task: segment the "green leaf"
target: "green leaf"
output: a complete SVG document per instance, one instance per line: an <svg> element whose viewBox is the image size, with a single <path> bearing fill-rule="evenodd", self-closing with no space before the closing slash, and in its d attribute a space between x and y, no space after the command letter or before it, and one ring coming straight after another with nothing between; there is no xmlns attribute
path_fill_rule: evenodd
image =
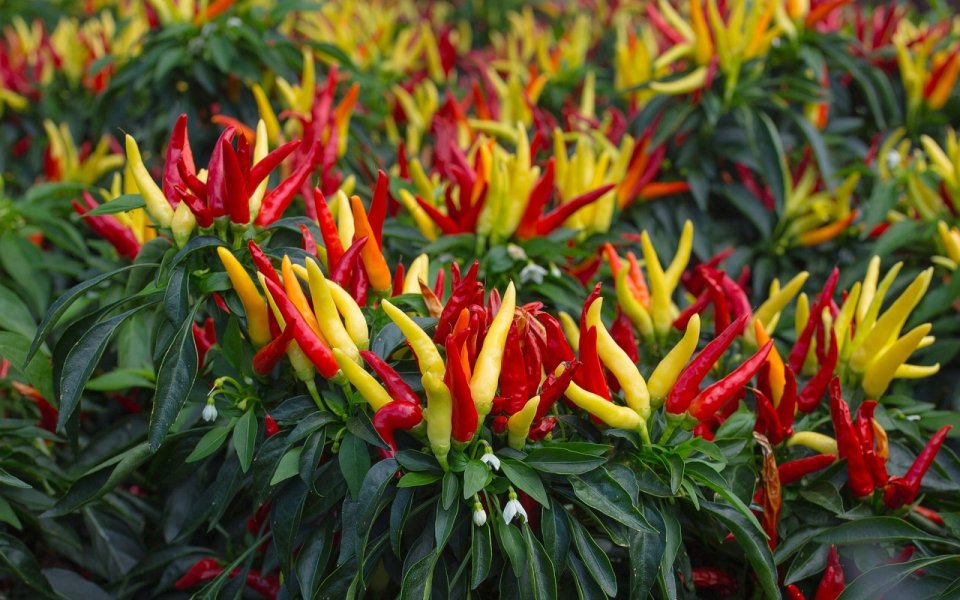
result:
<svg viewBox="0 0 960 600"><path fill-rule="evenodd" d="M44 256L36 246L16 233L8 232L0 236L0 263L7 274L25 294L29 301L30 305L35 306L40 311L46 310L49 300L51 284L49 275L46 271Z"/></svg>
<svg viewBox="0 0 960 600"><path fill-rule="evenodd" d="M655 533L634 531L630 533L630 544L629 548L630 564L630 589L629 598L647 598L652 590L666 553L666 534L659 532ZM644 514L648 522L654 527L665 532L666 526L661 515L652 502L645 502L643 506Z"/></svg>
<svg viewBox="0 0 960 600"><path fill-rule="evenodd" d="M586 473L595 469L606 462L606 458L556 447L551 448L537 448L530 452L524 462L535 469L544 472L563 475L576 475Z"/></svg>
<svg viewBox="0 0 960 600"><path fill-rule="evenodd" d="M393 495L384 494L398 469L398 463L392 459L386 459L375 464L367 473L363 481L358 495L357 506L356 530L359 538L360 547L358 551L358 556L362 562L366 555L366 544L373 524L379 514Z"/></svg>
<svg viewBox="0 0 960 600"><path fill-rule="evenodd" d="M302 447L297 446L287 451L280 460L274 473L270 481L270 486L273 486L285 480L295 476L299 473L300 458L302 451Z"/></svg>
<svg viewBox="0 0 960 600"><path fill-rule="evenodd" d="M444 510L448 510L457 500L459 493L459 480L452 471L448 471L443 476L441 500L441 504Z"/></svg>
<svg viewBox="0 0 960 600"><path fill-rule="evenodd" d="M32 356L29 362L25 360L30 343L30 339L19 334L8 332L0 332L0 355L10 361L12 367L23 375L27 382L38 390L44 398L55 404L55 394L53 388L53 366L49 357L43 354Z"/></svg>
<svg viewBox="0 0 960 600"><path fill-rule="evenodd" d="M473 591L486 580L490 572L492 561L492 545L490 528L489 524L481 527L471 526L471 533L472 537L471 544L472 551L470 581L470 587Z"/></svg>
<svg viewBox="0 0 960 600"><path fill-rule="evenodd" d="M57 429L61 432L79 404L82 392L87 381L99 362L117 328L127 319L149 305L144 303L107 320L98 323L88 330L69 351L64 361L60 384L61 391Z"/></svg>
<svg viewBox="0 0 960 600"><path fill-rule="evenodd" d="M152 372L141 369L119 368L90 379L87 383L86 388L88 390L100 392L121 391L126 391L132 388L144 388L151 389L155 387Z"/></svg>
<svg viewBox="0 0 960 600"><path fill-rule="evenodd" d="M149 439L152 450L156 451L161 445L191 391L198 369L198 357L192 328L193 318L191 312L179 329L164 355L158 371L156 389L149 425ZM245 473L250 461L244 462L241 455L241 464Z"/></svg>
<svg viewBox="0 0 960 600"><path fill-rule="evenodd" d="M409 488L422 486L431 484L441 479L441 474L436 472L410 472L403 475L396 485L400 488Z"/></svg>
<svg viewBox="0 0 960 600"><path fill-rule="evenodd" d="M31 340L36 333L36 324L33 316L27 306L15 293L4 286L0 285L0 329L20 334Z"/></svg>
<svg viewBox="0 0 960 600"><path fill-rule="evenodd" d="M506 555L513 570L514 575L519 578L524 571L526 560L526 552L522 536L516 528L509 525L499 518L495 518L494 521L497 535L502 553Z"/></svg>
<svg viewBox="0 0 960 600"><path fill-rule="evenodd" d="M777 581L778 577L775 565L765 535L748 519L738 510L734 507L705 500L700 500L701 509L712 515L731 531L753 569L755 575L767 598L781 598L780 592Z"/></svg>
<svg viewBox="0 0 960 600"><path fill-rule="evenodd" d="M22 530L22 524L19 518L13 508L7 500L0 496L0 522L4 522L18 530Z"/></svg>
<svg viewBox="0 0 960 600"><path fill-rule="evenodd" d="M864 573L846 585L838 600L871 600L882 597L894 586L920 569L928 569L933 566L942 563L954 563L960 559L960 555L954 554L915 559L905 562L880 566Z"/></svg>
<svg viewBox="0 0 960 600"><path fill-rule="evenodd" d="M583 600L588 600L599 599L606 600L608 597L599 587L595 581L575 554L571 553L566 556L567 563L572 574L572 579L577 591L577 597Z"/></svg>
<svg viewBox="0 0 960 600"><path fill-rule="evenodd" d="M814 540L824 544L848 545L853 544L872 544L905 540L926 541L960 546L960 543L938 536L927 533L905 521L895 517L878 516L862 518L839 525L820 534Z"/></svg>
<svg viewBox="0 0 960 600"><path fill-rule="evenodd" d="M189 463L195 462L205 458L215 452L222 446L232 429L232 425L225 425L223 426L215 427L204 434L193 451L187 456L184 462Z"/></svg>
<svg viewBox="0 0 960 600"><path fill-rule="evenodd" d="M232 440L237 455L239 460L242 472L246 473L252 463L255 447L255 443L258 432L258 426L254 409L249 409L238 420L234 428Z"/></svg>
<svg viewBox="0 0 960 600"><path fill-rule="evenodd" d="M125 212L145 207L145 202L142 194L125 194L109 201L101 204L96 208L85 213L85 216L90 216L107 215Z"/></svg>
<svg viewBox="0 0 960 600"><path fill-rule="evenodd" d="M527 591L534 600L551 600L557 598L557 584L554 567L549 557L540 542L534 537L530 525L525 523L523 527L524 538L528 557L527 564L527 573L529 577L530 587Z"/></svg>
<svg viewBox="0 0 960 600"><path fill-rule="evenodd" d="M401 585L400 600L427 600L431 598L434 568L438 557L438 551L434 550L413 564L404 574Z"/></svg>
<svg viewBox="0 0 960 600"><path fill-rule="evenodd" d="M469 499L484 488L491 477L489 469L486 465L477 459L473 459L468 462L464 472L463 493L463 500Z"/></svg>
<svg viewBox="0 0 960 600"><path fill-rule="evenodd" d="M501 458L501 468L506 476L512 484L526 493L543 506L549 509L550 505L548 496L540 477L531 467L524 463L513 459L505 458Z"/></svg>
<svg viewBox="0 0 960 600"><path fill-rule="evenodd" d="M363 482L370 467L370 458L368 449L364 441L352 433L348 433L343 436L338 456L340 469L346 482L352 498L357 498Z"/></svg>
<svg viewBox="0 0 960 600"><path fill-rule="evenodd" d="M586 529L575 518L569 518L572 539L577 552L587 570L606 595L613 597L617 595L617 584L616 577L609 559Z"/></svg>
<svg viewBox="0 0 960 600"><path fill-rule="evenodd" d="M0 484L22 489L31 489L32 486L19 478L11 474L2 468L0 468Z"/></svg>
<svg viewBox="0 0 960 600"><path fill-rule="evenodd" d="M783 209L786 192L786 186L785 175L787 171L786 162L778 130L768 115L758 111L755 118L749 119L746 124L747 134L751 140L754 157L759 165L762 173L772 192L778 212Z"/></svg>
<svg viewBox="0 0 960 600"><path fill-rule="evenodd" d="M0 564L18 580L24 583L34 591L46 598L55 598L56 596L42 573L38 564L24 543L13 536L0 532Z"/></svg>
<svg viewBox="0 0 960 600"><path fill-rule="evenodd" d="M579 477L572 477L570 481L577 498L589 507L633 529L640 531L652 531L651 527L647 524L634 505L628 493L619 484L604 475L603 477L589 480Z"/></svg>
<svg viewBox="0 0 960 600"><path fill-rule="evenodd" d="M126 477L150 458L151 452L148 444L144 442L133 447L91 469L72 485L66 495L62 498L49 510L42 515L45 517L60 517L74 512L111 491Z"/></svg>

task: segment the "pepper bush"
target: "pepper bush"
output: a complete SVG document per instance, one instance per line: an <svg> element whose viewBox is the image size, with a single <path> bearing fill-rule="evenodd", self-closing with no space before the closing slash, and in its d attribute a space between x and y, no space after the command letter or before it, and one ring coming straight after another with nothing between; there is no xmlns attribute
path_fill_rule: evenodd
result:
<svg viewBox="0 0 960 600"><path fill-rule="evenodd" d="M960 262L959 22L947 7L827 0L496 2L190 0L43 1L0 5L0 596L16 598L702 598L953 598L960 579L960 460L957 456Z"/></svg>

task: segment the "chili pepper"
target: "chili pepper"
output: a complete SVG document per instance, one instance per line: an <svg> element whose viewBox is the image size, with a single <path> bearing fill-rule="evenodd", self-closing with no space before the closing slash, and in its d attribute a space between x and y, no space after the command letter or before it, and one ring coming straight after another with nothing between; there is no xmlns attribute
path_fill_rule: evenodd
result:
<svg viewBox="0 0 960 600"><path fill-rule="evenodd" d="M654 331L652 319L647 309L632 293L628 284L628 273L625 269L620 271L615 280L615 290L619 306L638 329L641 335L648 340L652 338Z"/></svg>
<svg viewBox="0 0 960 600"><path fill-rule="evenodd" d="M280 584L278 579L274 576L263 576L257 571L252 569L247 573L245 581L246 586L271 600L275 599L279 593ZM235 576L236 572L230 576ZM215 7L212 4L210 8Z"/></svg>
<svg viewBox="0 0 960 600"><path fill-rule="evenodd" d="M788 364L795 373L800 373L809 350L815 330L822 326L822 321L820 317L824 308L832 299L839 275L839 269L834 267L821 293L810 309L810 317L800 334L788 358Z"/></svg>
<svg viewBox="0 0 960 600"><path fill-rule="evenodd" d="M475 361L470 383L471 390L478 413L481 419L489 414L499 379L506 339L514 317L516 298L516 291L511 281L507 288L501 305L487 331L481 348Z"/></svg>
<svg viewBox="0 0 960 600"><path fill-rule="evenodd" d="M280 286L282 286L281 280L268 257L264 254L262 250L253 240L248 240L248 249L254 264L258 271L264 275L268 279Z"/></svg>
<svg viewBox="0 0 960 600"><path fill-rule="evenodd" d="M864 374L862 385L864 391L869 397L878 398L884 394L898 369L921 343L923 339L927 336L933 327L929 322L916 327L889 346L868 366Z"/></svg>
<svg viewBox="0 0 960 600"><path fill-rule="evenodd" d="M797 407L797 386L795 377L793 373L789 368L785 368L784 375L785 375L784 390L780 403L776 407L781 424L784 429L784 433L788 436L793 434L793 425L795 418Z"/></svg>
<svg viewBox="0 0 960 600"><path fill-rule="evenodd" d="M247 186L245 193L248 197L252 195L256 189L280 163L297 149L301 145L301 140L293 140L282 145L270 152L251 167L247 179Z"/></svg>
<svg viewBox="0 0 960 600"><path fill-rule="evenodd" d="M819 453L835 455L838 453L838 444L835 439L821 433L810 431L805 431L793 434L787 440L787 446L790 447L800 445L811 449Z"/></svg>
<svg viewBox="0 0 960 600"><path fill-rule="evenodd" d="M478 416L469 385L469 379L468 366L465 361L466 357L453 339L448 338L445 345L447 356L447 366L445 376L445 382L452 395L452 425L451 436L454 441L463 444L467 444L473 439L478 427Z"/></svg>
<svg viewBox="0 0 960 600"><path fill-rule="evenodd" d="M876 401L870 400L864 400L858 410L855 425L864 459L872 477L875 487L885 486L889 479L886 467L886 460L877 455L874 443L874 412L877 405Z"/></svg>
<svg viewBox="0 0 960 600"><path fill-rule="evenodd" d="M754 313L754 322L760 322L765 329L769 329L772 322L775 318L798 293L810 275L807 271L802 271L795 276L781 288L767 298L757 309ZM754 333L749 327L745 336L749 336Z"/></svg>
<svg viewBox="0 0 960 600"><path fill-rule="evenodd" d="M730 309L727 298L720 281L721 274L706 269L703 276L714 310L715 333L719 334L730 324Z"/></svg>
<svg viewBox="0 0 960 600"><path fill-rule="evenodd" d="M213 579L222 573L223 569L218 560L208 557L199 560L191 566L183 576L174 583L174 587L179 590L185 590L194 586L199 583Z"/></svg>
<svg viewBox="0 0 960 600"><path fill-rule="evenodd" d="M583 207L588 205L594 202L616 187L614 183L610 183L571 199L558 206L543 216L537 221L536 230L537 235L544 236L549 234L562 225L564 221Z"/></svg>
<svg viewBox="0 0 960 600"><path fill-rule="evenodd" d="M260 375L266 375L271 372L276 365L286 352L289 345L293 338L293 327L285 327L283 332L257 351L253 359L253 366L254 372Z"/></svg>
<svg viewBox="0 0 960 600"><path fill-rule="evenodd" d="M421 372L425 373L431 372L442 378L445 371L444 363L433 340L405 313L386 300L381 303L382 308L387 315L398 327L409 343L416 356Z"/></svg>
<svg viewBox="0 0 960 600"><path fill-rule="evenodd" d="M283 279L284 288L287 297L297 309L308 326L325 341L329 345L330 341L325 338L309 301L305 294L293 269L292 263L288 256L284 255L281 264L281 272Z"/></svg>
<svg viewBox="0 0 960 600"><path fill-rule="evenodd" d="M449 469L447 458L450 449L452 430L452 399L450 391L444 383L440 376L431 371L424 371L421 381L427 396L427 436L431 449L444 471Z"/></svg>
<svg viewBox="0 0 960 600"><path fill-rule="evenodd" d="M557 400L563 396L581 363L575 361L570 362L565 362L560 365L546 377L541 387L540 394L540 400L535 417L535 422L543 419Z"/></svg>
<svg viewBox="0 0 960 600"><path fill-rule="evenodd" d="M833 464L836 458L834 454L818 454L780 464L778 467L779 476L781 485L785 485L799 481L804 476L814 472L819 471Z"/></svg>
<svg viewBox="0 0 960 600"><path fill-rule="evenodd" d="M375 291L384 292L391 289L391 274L378 244L364 244L361 251L364 267L370 279L370 283ZM367 214L359 197L353 195L350 199L355 227L355 238L366 237L376 239L376 234L373 230L368 220Z"/></svg>
<svg viewBox="0 0 960 600"><path fill-rule="evenodd" d="M778 532L777 527L782 505L781 482L777 465L772 447L761 439L760 445L763 453L763 463L761 471L761 476L763 484L763 494L761 522L764 532L768 538L768 545L772 551L776 549L778 541Z"/></svg>
<svg viewBox="0 0 960 600"><path fill-rule="evenodd" d="M529 239L537 234L537 223L542 213L543 209L549 201L553 193L555 177L555 158L551 156L543 173L531 190L527 199L527 203L516 231L517 238L521 240Z"/></svg>
<svg viewBox="0 0 960 600"><path fill-rule="evenodd" d="M645 426L643 419L634 411L630 408L617 405L598 395L584 389L571 380L565 392L566 397L577 406L611 427L633 430L637 430Z"/></svg>
<svg viewBox="0 0 960 600"><path fill-rule="evenodd" d="M587 325L596 328L596 337L597 351L604 364L613 374L622 387L627 405L639 414L643 419L647 419L651 413L650 398L646 383L635 364L624 350L617 344L603 324L600 318L600 312L602 308L602 298L597 298L589 307L586 317Z"/></svg>
<svg viewBox="0 0 960 600"><path fill-rule="evenodd" d="M279 427L276 422L274 418L270 415L266 414L264 419L265 425L265 433L267 438L271 437L279 432Z"/></svg>
<svg viewBox="0 0 960 600"><path fill-rule="evenodd" d="M333 281L327 280L327 287L333 299L336 308L343 317L344 327L358 349L367 349L369 342L369 330L362 310L356 300L342 288Z"/></svg>
<svg viewBox="0 0 960 600"><path fill-rule="evenodd" d="M445 270L441 268L437 270L433 289L435 296L442 298L444 294L445 286Z"/></svg>
<svg viewBox="0 0 960 600"><path fill-rule="evenodd" d="M506 412L512 414L521 408L529 398L526 382L526 374L523 350L521 348L517 323L514 322L508 332L504 348L499 381L500 397L504 399L507 405Z"/></svg>
<svg viewBox="0 0 960 600"><path fill-rule="evenodd" d="M682 413L688 409L696 394L701 382L717 361L733 342L746 322L748 316L742 315L717 337L705 346L680 374L670 391L667 400L667 411L676 414Z"/></svg>
<svg viewBox="0 0 960 600"><path fill-rule="evenodd" d="M256 225L263 227L272 223L278 219L289 205L296 193L303 185L313 168L318 145L312 147L290 176L266 194L262 202L260 211L255 221Z"/></svg>
<svg viewBox="0 0 960 600"><path fill-rule="evenodd" d="M521 409L510 416L507 423L508 439L508 445L512 448L518 450L522 450L525 445L528 434L538 408L540 400L540 396L535 396L524 404Z"/></svg>
<svg viewBox="0 0 960 600"><path fill-rule="evenodd" d="M438 342L445 339L453 323L457 319L461 312L475 297L482 286L476 279L479 267L479 261L474 261L466 275L451 287L451 295L444 307L438 320L434 336L434 340Z"/></svg>
<svg viewBox="0 0 960 600"><path fill-rule="evenodd" d="M189 207L186 203L180 203L183 205L178 205L174 212L173 220L171 220L170 227L174 240L178 247L185 247L197 225L197 221Z"/></svg>
<svg viewBox="0 0 960 600"><path fill-rule="evenodd" d="M383 170L378 170L378 177L371 202L369 217L369 223L375 240L378 246L382 246L382 230L387 210L387 206L389 179Z"/></svg>
<svg viewBox="0 0 960 600"><path fill-rule="evenodd" d="M787 585L788 600L806 600L806 598L800 589L794 584Z"/></svg>
<svg viewBox="0 0 960 600"><path fill-rule="evenodd" d="M207 203L215 219L227 214L227 197L225 168L223 155L224 151L224 145L230 145L236 131L233 127L228 127L221 134L214 146L208 165L208 174L206 182L207 196Z"/></svg>
<svg viewBox="0 0 960 600"><path fill-rule="evenodd" d="M317 216L317 220L327 253L328 263L328 267L331 272L339 266L344 255L344 249L338 234L336 224L329 207L323 194L319 188L313 188L313 195L315 210Z"/></svg>
<svg viewBox="0 0 960 600"><path fill-rule="evenodd" d="M754 376L766 359L772 346L772 340L762 347L759 351L721 380L707 387L691 402L688 410L691 416L699 420L711 415L733 398Z"/></svg>
<svg viewBox="0 0 960 600"><path fill-rule="evenodd" d="M677 343L658 364L651 375L647 384L651 399L652 406L659 407L670 392L676 382L678 377L690 358L696 350L699 341L700 327L700 316L695 314L688 322L683 337Z"/></svg>
<svg viewBox="0 0 960 600"><path fill-rule="evenodd" d="M125 136L125 142L128 166L136 184L144 199L147 211L159 227L168 228L173 218L174 209L161 190L154 181L145 167L135 140L129 134Z"/></svg>
<svg viewBox="0 0 960 600"><path fill-rule="evenodd" d="M807 383L802 390L797 400L797 405L800 411L807 413L811 412L816 408L828 386L837 366L838 356L838 343L832 327L829 332L830 336L830 344L828 354L817 372Z"/></svg>
<svg viewBox="0 0 960 600"><path fill-rule="evenodd" d="M198 356L198 363L202 369L204 363L204 359L208 351L216 342L216 338L213 319L209 316L205 321L202 327L195 323L192 324L192 329Z"/></svg>
<svg viewBox="0 0 960 600"><path fill-rule="evenodd" d="M293 332L296 342L323 377L329 379L335 376L340 369L329 348L309 325L292 301L287 297L283 289L270 279L263 279L271 296L288 327L293 328Z"/></svg>
<svg viewBox="0 0 960 600"><path fill-rule="evenodd" d="M370 283L367 273L362 268L361 254L357 254L355 258L353 266L351 268L354 274L351 287L351 295L355 298L357 303L362 305L366 305Z"/></svg>
<svg viewBox="0 0 960 600"><path fill-rule="evenodd" d="M418 396L399 374L388 364L377 355L370 351L365 350L360 352L361 356L371 368L380 378L393 400L398 402L419 403L420 401Z"/></svg>
<svg viewBox="0 0 960 600"><path fill-rule="evenodd" d="M181 180L177 165L182 160L190 172L195 172L195 168L187 130L187 114L181 114L176 121L168 143L162 185L163 192L170 204L175 205L179 200L175 187Z"/></svg>
<svg viewBox="0 0 960 600"><path fill-rule="evenodd" d="M768 396L759 389L755 389L754 392L756 403L757 416L755 426L755 431L764 434L772 444L779 444L782 440L784 436L783 428L776 410Z"/></svg>
<svg viewBox="0 0 960 600"><path fill-rule="evenodd" d="M346 251L333 269L331 273L330 279L342 287L346 288L350 281L350 277L354 270L354 265L356 265L360 255L369 238L365 236L356 239Z"/></svg>
<svg viewBox="0 0 960 600"><path fill-rule="evenodd" d="M884 492L884 502L888 508L894 509L913 502L918 494L922 479L932 465L937 454L952 426L948 424L939 429L931 438L903 477L891 477Z"/></svg>
<svg viewBox="0 0 960 600"><path fill-rule="evenodd" d="M317 263L309 258L306 262L306 267L308 274L308 282L317 322L321 333L331 346L340 348L355 362L359 360L359 350L340 319L338 311L326 279Z"/></svg>
<svg viewBox="0 0 960 600"><path fill-rule="evenodd" d="M638 347L638 342L634 332L633 325L618 306L617 315L609 331L612 337L620 348L624 350L631 362L635 364L639 363L640 359Z"/></svg>
<svg viewBox="0 0 960 600"><path fill-rule="evenodd" d="M862 453L860 441L852 423L848 405L843 399L839 378L835 377L830 382L830 410L837 438L837 444L840 458L847 460L848 474L848 479L851 489L857 497L861 498L870 495L874 490L874 483Z"/></svg>
<svg viewBox="0 0 960 600"><path fill-rule="evenodd" d="M131 260L135 259L140 249L140 244L131 230L123 225L115 218L104 216L88 216L84 213L98 206L97 202L84 190L83 195L89 208L75 200L71 201L72 206L97 233L114 247L120 255Z"/></svg>
<svg viewBox="0 0 960 600"><path fill-rule="evenodd" d="M712 590L721 595L732 595L736 593L738 588L736 581L731 575L720 569L709 567L693 567L691 571L694 587L700 590Z"/></svg>
<svg viewBox="0 0 960 600"><path fill-rule="evenodd" d="M940 514L933 510L919 505L912 507L912 511L938 525L943 526L945 523L943 518Z"/></svg>
<svg viewBox="0 0 960 600"><path fill-rule="evenodd" d="M773 405L778 407L784 394L785 384L785 366L781 357L774 344L771 350L766 366L767 380L769 384L770 397L773 402ZM760 321L753 319L753 334L758 345L766 344L771 339Z"/></svg>
<svg viewBox="0 0 960 600"><path fill-rule="evenodd" d="M258 346L266 344L271 338L268 321L267 306L248 273L229 250L221 246L217 251L230 280L242 303L247 321L247 327L252 341Z"/></svg>
<svg viewBox="0 0 960 600"><path fill-rule="evenodd" d="M409 430L420 424L423 419L422 409L419 401L411 402L395 400L384 405L377 411L372 420L373 426L385 443L389 446L389 450L384 452L385 458L393 457L398 449L395 440L395 431L400 430Z"/></svg>
<svg viewBox="0 0 960 600"><path fill-rule="evenodd" d="M835 545L831 545L827 557L827 566L817 590L814 600L836 600L845 588L845 577Z"/></svg>
<svg viewBox="0 0 960 600"><path fill-rule="evenodd" d="M311 231L305 224L301 223L299 226L301 232L302 242L302 246L305 252L311 256L318 257L318 247L315 239Z"/></svg>
<svg viewBox="0 0 960 600"><path fill-rule="evenodd" d="M575 378L578 384L586 390L603 398L608 401L613 400L604 376L602 364L597 349L597 328L591 326L579 338L579 360L582 365Z"/></svg>
<svg viewBox="0 0 960 600"><path fill-rule="evenodd" d="M223 183L225 190L225 200L227 213L234 224L247 224L250 220L250 212L244 174L238 156L231 143L225 139L220 141L223 165Z"/></svg>
<svg viewBox="0 0 960 600"><path fill-rule="evenodd" d="M560 364L573 361L575 357L574 353L568 342L561 325L555 317L546 313L537 314L537 319L545 329L546 344L543 349L543 368L545 373L552 373Z"/></svg>
<svg viewBox="0 0 960 600"><path fill-rule="evenodd" d="M377 380L359 365L348 355L339 348L333 348L331 352L344 375L370 405L375 412L393 400L391 396Z"/></svg>

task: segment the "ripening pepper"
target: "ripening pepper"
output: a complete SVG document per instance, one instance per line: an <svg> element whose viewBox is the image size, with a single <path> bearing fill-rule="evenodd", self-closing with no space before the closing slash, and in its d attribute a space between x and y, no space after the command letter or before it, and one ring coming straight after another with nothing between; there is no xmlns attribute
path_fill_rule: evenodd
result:
<svg viewBox="0 0 960 600"><path fill-rule="evenodd" d="M347 353L338 348L333 348L331 352L344 375L370 405L375 412L393 401L392 397L380 383L362 367L355 362Z"/></svg>
<svg viewBox="0 0 960 600"><path fill-rule="evenodd" d="M395 323L406 338L415 354L422 373L431 372L442 378L445 371L443 360L432 338L404 312L392 304L388 300L384 300L380 305L389 318Z"/></svg>
<svg viewBox="0 0 960 600"><path fill-rule="evenodd" d="M699 341L700 331L700 315L694 314L688 322L682 338L657 365L650 377L648 383L648 389L653 407L659 407L667 397L690 358L696 350Z"/></svg>
<svg viewBox="0 0 960 600"><path fill-rule="evenodd" d="M444 471L449 470L447 457L451 446L452 424L453 411L451 394L449 389L438 375L431 371L425 371L421 379L422 384L427 396L427 407L426 411L427 427L427 436L432 451Z"/></svg>
<svg viewBox="0 0 960 600"><path fill-rule="evenodd" d="M256 346L261 346L267 343L272 337L269 329L268 312L266 303L258 291L251 277L232 253L227 248L220 246L217 250L219 257L244 308L248 329L251 339Z"/></svg>
<svg viewBox="0 0 960 600"><path fill-rule="evenodd" d="M522 409L509 417L507 425L508 437L508 445L517 450L522 450L524 446L539 406L540 400L540 396L535 396L526 402Z"/></svg>
<svg viewBox="0 0 960 600"><path fill-rule="evenodd" d="M309 287L313 304L313 310L322 335L334 347L338 348L348 355L355 362L359 361L359 349L341 321L334 299L327 282L319 266L315 261L307 259L306 266Z"/></svg>
<svg viewBox="0 0 960 600"><path fill-rule="evenodd" d="M516 292L512 281L508 286L496 314L487 331L483 343L475 361L470 382L471 390L478 414L481 419L490 413L493 399L498 385L507 335L513 322L516 304Z"/></svg>
<svg viewBox="0 0 960 600"><path fill-rule="evenodd" d="M627 405L645 420L649 417L651 412L650 397L645 380L640 373L636 365L622 348L618 345L600 319L600 315L602 308L602 298L596 298L587 309L586 320L587 326L596 328L597 334L597 351L605 367L609 370L620 384Z"/></svg>
<svg viewBox="0 0 960 600"><path fill-rule="evenodd" d="M147 212L159 227L166 228L170 226L174 215L174 208L164 195L162 190L157 185L145 167L137 144L133 137L127 134L125 140L127 159L130 171L145 202Z"/></svg>

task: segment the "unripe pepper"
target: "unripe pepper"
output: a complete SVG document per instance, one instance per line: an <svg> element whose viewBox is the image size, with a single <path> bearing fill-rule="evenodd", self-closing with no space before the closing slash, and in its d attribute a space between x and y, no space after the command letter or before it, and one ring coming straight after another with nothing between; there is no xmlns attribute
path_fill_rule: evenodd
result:
<svg viewBox="0 0 960 600"><path fill-rule="evenodd" d="M654 328L652 319L648 310L632 293L628 284L628 270L622 269L615 279L615 287L618 303L622 310L638 329L642 337L649 340L654 337Z"/></svg>
<svg viewBox="0 0 960 600"><path fill-rule="evenodd" d="M359 197L354 196L350 199L355 228L355 236L373 238L372 242L365 244L361 252L364 266L374 290L378 292L384 292L391 289L391 274L378 244L375 243L376 236L368 220L367 214Z"/></svg>
<svg viewBox="0 0 960 600"><path fill-rule="evenodd" d="M340 319L338 311L326 280L319 266L315 261L308 259L306 265L308 276L308 282L316 318L322 334L331 345L342 350L354 361L359 361L359 350Z"/></svg>
<svg viewBox="0 0 960 600"><path fill-rule="evenodd" d="M249 335L256 346L261 346L267 343L271 338L269 327L267 306L257 289L252 279L240 263L228 249L221 246L217 250L219 256L230 279L231 283L238 295L244 308Z"/></svg>
<svg viewBox="0 0 960 600"><path fill-rule="evenodd" d="M377 411L385 405L393 401L392 397L376 379L360 366L348 355L338 348L332 348L332 354L344 375L370 405L373 410Z"/></svg>
<svg viewBox="0 0 960 600"><path fill-rule="evenodd" d="M381 307L387 315L398 327L408 341L416 356L421 372L425 373L430 372L442 377L445 369L443 361L437 348L431 337L405 313L387 300L383 300Z"/></svg>
<svg viewBox="0 0 960 600"><path fill-rule="evenodd" d="M681 372L697 348L700 332L700 315L694 314L687 323L686 329L682 338L659 363L650 377L648 383L648 388L651 398L651 404L655 407L662 405Z"/></svg>
<svg viewBox="0 0 960 600"><path fill-rule="evenodd" d="M588 327L595 327L597 332L597 351L603 363L611 372L617 380L623 390L626 404L646 421L651 412L650 397L646 383L635 364L613 338L600 319L600 314L602 307L602 298L597 298L590 306L587 312L586 321Z"/></svg>
<svg viewBox="0 0 960 600"><path fill-rule="evenodd" d="M793 434L787 440L787 447L798 446L804 446L822 454L836 455L838 452L838 444L836 440L827 435L811 431L806 431Z"/></svg>
<svg viewBox="0 0 960 600"><path fill-rule="evenodd" d="M521 410L515 413L509 417L507 425L508 437L508 445L517 450L522 450L525 444L531 426L538 409L541 397L535 396L526 402Z"/></svg>
<svg viewBox="0 0 960 600"><path fill-rule="evenodd" d="M182 248L188 243L193 232L197 225L197 220L187 204L182 201L174 211L174 214L170 224L171 231L177 246Z"/></svg>
<svg viewBox="0 0 960 600"><path fill-rule="evenodd" d="M159 227L165 228L170 227L175 211L160 188L154 181L145 167L137 144L133 137L128 134L125 137L125 142L128 165L138 188L144 199L147 211Z"/></svg>
<svg viewBox="0 0 960 600"><path fill-rule="evenodd" d="M324 378L332 378L338 373L339 367L330 350L323 341L306 322L301 314L279 285L269 279L264 278L263 282L267 286L272 298L283 317L288 327L292 327L295 338L299 346Z"/></svg>
<svg viewBox="0 0 960 600"><path fill-rule="evenodd" d="M567 388L565 394L574 404L611 427L635 430L645 427L645 423L636 412L629 408L617 405L591 392L585 390L572 381Z"/></svg>
<svg viewBox="0 0 960 600"><path fill-rule="evenodd" d="M433 372L427 370L420 379L427 396L427 408L426 412L427 426L427 436L433 453L444 471L450 470L447 458L451 445L452 423L452 399L450 391L441 378Z"/></svg>
<svg viewBox="0 0 960 600"><path fill-rule="evenodd" d="M490 413L493 398L496 392L499 379L506 339L514 317L516 301L516 292L512 281L508 286L498 311L486 333L485 339L474 364L474 368L470 383L471 390L478 414L481 419Z"/></svg>
<svg viewBox="0 0 960 600"><path fill-rule="evenodd" d="M343 317L344 327L358 349L365 350L369 344L369 331L366 319L357 301L341 287L331 280L327 280L327 286L338 311Z"/></svg>

